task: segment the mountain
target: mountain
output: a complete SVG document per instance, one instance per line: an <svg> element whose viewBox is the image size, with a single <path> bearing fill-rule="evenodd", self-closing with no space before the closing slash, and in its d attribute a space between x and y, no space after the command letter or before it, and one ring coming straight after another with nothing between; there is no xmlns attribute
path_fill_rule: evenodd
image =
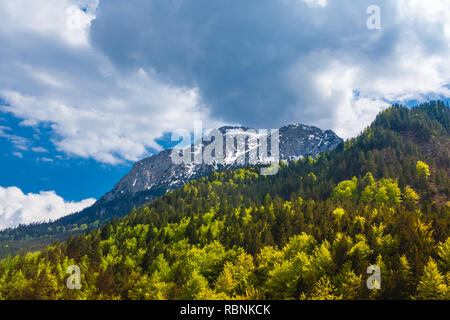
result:
<svg viewBox="0 0 450 320"><path fill-rule="evenodd" d="M116 219L99 228L54 244L38 253L29 253L0 261L0 299L281 299L450 299L450 108L442 102L431 102L410 109L396 105L380 113L372 124L357 137L319 155L281 163L279 172L275 175L261 176L259 166L224 170L192 181L131 212L121 219ZM65 269L72 265L79 266L81 274L81 290L67 290ZM381 284L379 289L371 290L380 283L375 274L369 280L368 266L380 274Z"/></svg>
<svg viewBox="0 0 450 320"><path fill-rule="evenodd" d="M224 165L204 164L196 164L192 163L184 164L175 164L171 159L172 149L164 150L158 154L135 163L131 171L118 182L113 189L102 197L98 203L104 203L119 198L125 194L134 194L145 191L164 186L167 190L173 190L183 185L194 178L204 176L214 171L222 169L229 169L233 167L237 167L234 156L227 156L225 153L225 140L224 143ZM321 129L311 126L296 124L290 124L279 129L280 139L280 160L288 161L307 156L315 157L322 152L335 148L340 143L344 141L331 130L322 131ZM247 135L250 141L252 138L251 134L247 134L251 129L247 127L227 126L218 129L224 136L228 132L238 132L234 134L234 143L237 144L239 135ZM210 143L203 142L202 150ZM248 165L249 160L247 157L245 165ZM246 151L248 154L249 147Z"/></svg>
<svg viewBox="0 0 450 320"><path fill-rule="evenodd" d="M251 151L259 141L265 140L267 144L271 146L271 135L267 133L260 133L249 127L227 126L217 129L223 140L223 158L221 163L207 163L203 161L198 164L192 162L177 164L172 161L172 149L168 149L135 163L130 172L119 181L112 190L100 198L94 205L79 212L48 223L38 223L5 230L0 232L0 257L17 252L22 249L35 250L42 248L56 240L64 240L71 234L79 233L88 229L94 229L112 219L126 214L134 207L139 207L148 202L182 186L193 179L206 176L212 172L247 166L251 164ZM308 156L315 157L325 151L332 149L344 141L331 130L323 131L317 127L299 124L290 124L279 129L279 160L288 161ZM211 142L200 141L190 150L204 151ZM227 134L237 151L233 153L227 153ZM237 163L239 149L245 152L241 155L245 161L241 164ZM262 164L262 159L256 158L253 164Z"/></svg>

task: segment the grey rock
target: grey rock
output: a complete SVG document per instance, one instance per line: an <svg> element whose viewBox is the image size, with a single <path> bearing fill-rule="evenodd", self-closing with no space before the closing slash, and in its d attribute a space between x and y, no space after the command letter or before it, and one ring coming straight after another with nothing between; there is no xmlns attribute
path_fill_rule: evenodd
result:
<svg viewBox="0 0 450 320"><path fill-rule="evenodd" d="M204 163L198 164L191 163L185 164L174 164L171 158L172 149L167 149L155 155L137 162L133 166L130 172L119 181L112 190L103 196L98 202L103 203L119 198L125 195L131 195L156 188L163 188L167 191L175 189L181 186L190 180L207 175L215 170L233 168L243 166L232 161L235 159L225 156L224 163L218 163L208 164ZM330 130L323 131L317 127L299 124L290 124L279 129L279 142L280 160L286 161L290 161L307 156L315 157L322 152L335 148L343 140ZM221 133L232 132L236 131L236 129L250 132L251 128L245 127L236 127L226 126L218 129ZM252 135L246 137L245 156L245 164L249 164L249 148L251 148ZM204 142L198 144L203 150L210 142ZM240 141L237 134L234 139L236 147ZM226 154L225 146L222 154ZM270 145L270 137L267 144Z"/></svg>

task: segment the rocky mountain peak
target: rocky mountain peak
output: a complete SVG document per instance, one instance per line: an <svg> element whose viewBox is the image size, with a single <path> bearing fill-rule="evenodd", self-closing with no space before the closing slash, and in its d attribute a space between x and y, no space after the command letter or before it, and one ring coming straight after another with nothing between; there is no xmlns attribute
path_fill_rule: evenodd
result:
<svg viewBox="0 0 450 320"><path fill-rule="evenodd" d="M234 147L238 147L239 143L245 143L241 150L245 150L245 154L239 155L245 157L245 165L249 162L249 151L259 138L268 138L267 144L270 145L270 137L265 136L255 129L241 126L224 126L217 129L224 137L224 161L220 163L198 163L192 162L175 164L171 157L172 149L168 149L135 163L130 172L120 180L112 190L101 198L99 202L110 201L127 194L131 195L154 188L162 188L172 190L195 178L207 175L216 170L236 167L240 166L236 162L238 154L231 155L227 153L226 144L226 135L231 135L234 142ZM280 160L289 161L307 156L315 157L320 153L334 148L343 140L330 130L323 131L317 127L300 124L290 124L279 128L279 150ZM212 141L202 141L195 146L191 146L191 151L202 152ZM245 135L243 139L239 139L240 135Z"/></svg>

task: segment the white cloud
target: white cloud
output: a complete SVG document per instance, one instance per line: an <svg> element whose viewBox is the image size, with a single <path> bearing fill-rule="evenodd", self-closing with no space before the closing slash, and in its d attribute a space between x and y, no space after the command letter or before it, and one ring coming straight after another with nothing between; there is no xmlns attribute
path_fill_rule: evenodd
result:
<svg viewBox="0 0 450 320"><path fill-rule="evenodd" d="M298 102L290 111L298 117L306 118L319 127L334 129L338 135L345 138L354 137L370 124L379 112L393 103L414 100L423 101L450 96L449 85L450 79L450 11L447 1L433 0L428 2L404 0L396 2L391 11L381 11L383 30L370 32L360 39L360 47L348 48L329 48L302 55L286 74L286 78L294 90L298 90ZM385 52L368 51L368 47L378 43ZM395 13L394 17L387 18L388 13ZM376 55L371 57L368 53Z"/></svg>
<svg viewBox="0 0 450 320"><path fill-rule="evenodd" d="M325 7L327 4L327 0L301 0L304 2L309 6L312 7Z"/></svg>
<svg viewBox="0 0 450 320"><path fill-rule="evenodd" d="M334 129L338 135L345 138L354 137L373 121L377 114L392 103L416 99L425 100L432 96L438 98L442 96L450 97L450 91L445 85L449 82L450 64L447 57L427 55L418 51L407 53L405 47L399 45L398 50L403 52L390 57L390 62L380 61L380 64L366 65L362 63L349 63L345 56L329 59L327 54L314 54L306 59L302 59L288 74L289 81L300 86L306 86L305 81L309 81L310 95L305 96L302 90L300 99L303 104L291 111L301 117L310 115L312 122L320 127ZM320 67L308 69L314 59L321 62ZM330 117L323 117L324 110L329 110ZM305 78L305 74L310 76Z"/></svg>
<svg viewBox="0 0 450 320"><path fill-rule="evenodd" d="M24 151L28 150L28 146L29 142L26 138L9 133L10 131L11 133L12 129L8 127L4 126L0 126L0 138L5 138L11 142L17 150L18 149Z"/></svg>
<svg viewBox="0 0 450 320"><path fill-rule="evenodd" d="M332 129L345 138L354 136L373 120L376 114L392 102L450 95L447 85L450 81L450 10L446 0L421 1L417 0L379 1L383 30L368 31L366 27L366 1L285 0L283 7L272 1L260 1L257 11L252 4L246 3L241 7L253 15L251 21L236 16L231 5L217 4L223 14L220 19L206 11L208 18L207 28L202 14L197 15L198 8L190 2L180 7L169 3L154 8L152 2L136 1L135 5L118 1L105 1L87 0L0 1L0 18L3 22L0 39L3 45L0 49L0 98L10 104L0 109L23 119L21 125L32 126L42 123L50 124L57 149L67 154L114 164L129 160L133 161L148 155L148 150L161 148L155 141L164 133L180 128L192 129L195 120L204 120L204 127L214 127L226 122L272 127L284 124L293 120ZM12 139L13 133L0 130L20 147L25 148L26 144ZM241 33L223 32L235 28L242 28ZM321 10L307 10L304 3ZM153 8L153 20L147 17Z"/></svg>
<svg viewBox="0 0 450 320"><path fill-rule="evenodd" d="M48 151L48 150L42 147L35 147L31 148L32 151L36 153L47 153Z"/></svg>
<svg viewBox="0 0 450 320"><path fill-rule="evenodd" d="M92 4L86 12L80 9L80 7L75 5L78 1L62 0L47 0L43 1L29 0L16 0L12 1L6 0L0 0L0 19L2 22L2 28L0 28L0 34L8 36L23 34L21 35L47 36L61 40L73 46L84 46L88 45L88 38L90 22L95 18L95 11L98 1L88 1Z"/></svg>
<svg viewBox="0 0 450 320"><path fill-rule="evenodd" d="M88 34L90 22L94 17L97 1L46 0L41 2L20 0L12 2L0 0L0 17L9 24L6 30L0 31L11 53L0 62L0 82L5 83L0 90L0 97L9 105L0 107L0 111L12 113L17 117L24 119L21 124L27 126L34 126L40 123L49 123L56 136L54 143L58 150L71 155L95 159L102 162L116 164L125 161L136 161L148 154L149 147L158 151L161 147L154 141L165 133L178 128L192 129L194 120L203 120L212 127L220 123L210 120L208 111L202 104L198 88L192 87L179 87L164 83L155 72L139 68L129 72L118 72L103 54L90 45ZM46 45L33 42L40 37L45 37L51 46L47 51ZM24 40L30 39L30 45L18 40L13 35L24 34ZM54 60L50 57L55 49L58 53ZM31 58L26 53L38 50ZM85 13L79 6L87 8ZM9 76L15 71L14 77Z"/></svg>
<svg viewBox="0 0 450 320"><path fill-rule="evenodd" d="M38 194L29 193L25 195L18 187L12 187L6 188L0 187L0 230L11 227L14 227L20 224L29 224L33 222L39 222L57 219L71 213L80 211L94 203L96 199L88 199L78 202L67 202L53 191L43 191Z"/></svg>
<svg viewBox="0 0 450 320"><path fill-rule="evenodd" d="M124 160L134 161L146 154L148 148L161 149L155 140L167 132L177 128L184 128L191 129L195 120L208 120L208 112L201 104L197 89L177 88L166 85L155 79L156 75L150 75L142 69L122 79L118 74L111 75L95 87L79 85L78 90L83 91L82 95L70 95L58 94L56 89L52 97L38 95L34 96L27 96L17 91L0 91L0 96L11 105L0 108L26 120L22 123L32 125L41 122L51 123L53 131L60 137L54 143L60 151L86 158L93 158L99 161L114 164ZM113 91L104 87L114 87ZM213 125L218 122L208 122Z"/></svg>

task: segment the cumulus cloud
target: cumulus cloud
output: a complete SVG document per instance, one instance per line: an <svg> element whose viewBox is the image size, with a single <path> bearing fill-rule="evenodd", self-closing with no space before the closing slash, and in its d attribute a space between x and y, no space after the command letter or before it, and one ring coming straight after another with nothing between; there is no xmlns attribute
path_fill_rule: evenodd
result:
<svg viewBox="0 0 450 320"><path fill-rule="evenodd" d="M100 2L99 12L91 27L91 36L94 45L102 50L118 68L129 69L137 66L155 69L179 84L195 84L201 92L203 101L210 109L212 115L222 119L260 127L276 127L292 120L308 123L335 130L344 137L354 136L368 124L378 112L391 103L449 96L449 28L450 14L446 1L378 1L381 10L382 30L369 30L366 26L367 16L366 9L374 2L369 0L318 1L314 0L248 1L215 2L211 4L207 1L188 2L184 1L159 3L141 0L125 10L118 0ZM120 47L114 46L116 42L123 43ZM116 36L107 37L110 32Z"/></svg>
<svg viewBox="0 0 450 320"><path fill-rule="evenodd" d="M0 39L4 45L0 49L0 98L8 104L0 109L22 119L22 125L33 126L42 123L49 123L55 135L53 142L59 150L69 154L113 164L129 160L136 160L161 147L154 141L166 132L179 128L192 129L195 120L204 120L206 128L226 123L237 123L262 128L273 128L296 121L334 130L344 138L354 136L373 120L376 114L391 103L433 98L450 97L450 11L445 0L422 0L376 1L381 10L381 30L370 30L366 27L367 7L373 4L373 0L352 0L330 1L323 0L193 1L160 1L136 0L131 3L120 0L97 1L89 0L0 1L0 17L5 26L0 29Z"/></svg>
<svg viewBox="0 0 450 320"><path fill-rule="evenodd" d="M10 38L20 35L26 37L44 37L59 41L75 46L87 46L90 21L95 18L93 5L98 5L98 1L91 1L91 6L85 6L91 10L82 11L80 5L84 4L80 1L58 0L46 0L42 1L24 0L11 1L5 0L0 0L0 16L2 20L2 27L0 30L0 34L5 37Z"/></svg>
<svg viewBox="0 0 450 320"><path fill-rule="evenodd" d="M69 214L80 211L85 208L92 205L96 199L88 199L78 202L67 202L53 191L44 192L44 190L38 194L29 193L25 195L18 187L12 187L6 188L0 187L0 230L11 227L14 227L20 224L28 224L34 222L40 222L54 220Z"/></svg>
<svg viewBox="0 0 450 320"><path fill-rule="evenodd" d="M201 106L197 89L178 88L165 85L156 80L154 75L141 69L125 78L113 74L102 83L87 85L78 84L78 90L83 91L82 96L77 93L49 97L44 95L27 96L18 91L0 91L1 96L10 104L0 108L24 119L24 124L33 125L40 122L51 123L53 131L59 138L54 141L57 148L66 153L87 158L93 158L102 162L115 164L124 160L130 160L134 161L146 154L148 148L161 149L155 140L174 128L183 128L192 129L195 118L208 120L208 111Z"/></svg>
<svg viewBox="0 0 450 320"><path fill-rule="evenodd" d="M93 1L46 0L41 2L22 0L12 2L0 0L0 18L8 23L6 30L0 30L0 38L5 45L0 51L0 98L5 102L0 111L8 112L23 120L21 124L25 126L34 126L41 123L50 124L55 137L53 141L58 150L71 155L95 159L102 162L116 164L125 161L135 161L148 154L150 150L159 150L162 148L154 141L165 133L178 128L192 129L195 120L202 120L214 127L221 123L210 119L208 110L202 103L198 88L194 86L176 86L161 80L159 75L148 68L123 72L113 67L108 58L89 44L89 27L94 16L97 2Z"/></svg>

